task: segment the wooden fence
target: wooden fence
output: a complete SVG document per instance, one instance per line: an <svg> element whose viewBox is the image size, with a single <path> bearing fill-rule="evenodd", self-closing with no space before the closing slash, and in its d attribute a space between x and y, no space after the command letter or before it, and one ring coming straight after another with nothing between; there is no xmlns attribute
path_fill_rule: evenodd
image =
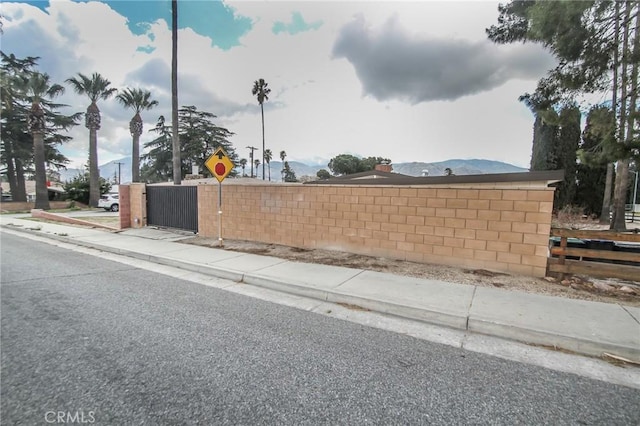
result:
<svg viewBox="0 0 640 426"><path fill-rule="evenodd" d="M640 281L640 233L624 233L608 231L595 231L552 228L551 237L560 237L559 246L552 245L550 252L547 269L549 273L554 273L561 279L567 274L583 274L595 277L612 278L618 278L636 281Z"/></svg>

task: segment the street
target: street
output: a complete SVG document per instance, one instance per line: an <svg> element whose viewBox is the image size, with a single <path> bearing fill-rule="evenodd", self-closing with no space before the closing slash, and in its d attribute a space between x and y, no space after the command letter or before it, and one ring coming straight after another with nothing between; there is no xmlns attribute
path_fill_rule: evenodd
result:
<svg viewBox="0 0 640 426"><path fill-rule="evenodd" d="M243 296L3 233L1 237L1 393L2 425L25 425L63 423L118 425L133 424L471 424L576 424L631 425L640 423L640 391L633 389L441 345Z"/></svg>

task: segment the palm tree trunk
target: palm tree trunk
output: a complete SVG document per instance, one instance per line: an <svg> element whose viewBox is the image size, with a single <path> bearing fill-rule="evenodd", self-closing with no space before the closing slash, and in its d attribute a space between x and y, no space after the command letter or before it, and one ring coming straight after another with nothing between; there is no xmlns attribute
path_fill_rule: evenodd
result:
<svg viewBox="0 0 640 426"><path fill-rule="evenodd" d="M132 156L132 182L140 182L140 156L139 141L140 135L134 133L133 137Z"/></svg>
<svg viewBox="0 0 640 426"><path fill-rule="evenodd" d="M17 188L16 173L14 163L14 159L12 145L10 141L6 140L4 143L5 152L7 168L7 177L9 184L10 192L14 198L17 194Z"/></svg>
<svg viewBox="0 0 640 426"><path fill-rule="evenodd" d="M181 158L179 137L178 130L178 100L177 71L178 67L177 63L178 33L178 9L177 0L172 0L172 57L171 78L172 100L172 143L173 165L173 181L174 185L181 185Z"/></svg>
<svg viewBox="0 0 640 426"><path fill-rule="evenodd" d="M90 180L89 203L90 207L98 207L98 203L100 195L100 189L99 172L97 150L97 129L91 127L90 131L89 144L89 166Z"/></svg>
<svg viewBox="0 0 640 426"><path fill-rule="evenodd" d="M264 118L263 105L261 102L260 106L261 106L262 127L262 149L263 155L264 157L265 147L265 139L264 122ZM262 165L262 179L265 180L265 165L263 160ZM256 173L257 175L257 171L256 169Z"/></svg>
<svg viewBox="0 0 640 426"><path fill-rule="evenodd" d="M48 196L48 191L46 183L45 153L44 150L44 134L40 132L33 133L34 155L35 170L36 192L35 208L38 209L49 210L50 206Z"/></svg>
<svg viewBox="0 0 640 426"><path fill-rule="evenodd" d="M27 200L26 188L26 184L24 172L24 168L22 164L22 160L18 158L15 158L16 182L17 186L16 187L16 193L11 195L14 201L21 201L26 202Z"/></svg>

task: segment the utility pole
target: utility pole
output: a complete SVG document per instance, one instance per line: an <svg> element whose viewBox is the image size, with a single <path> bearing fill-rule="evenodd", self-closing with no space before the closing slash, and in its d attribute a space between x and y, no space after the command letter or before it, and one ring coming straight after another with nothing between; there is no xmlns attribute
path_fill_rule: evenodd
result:
<svg viewBox="0 0 640 426"><path fill-rule="evenodd" d="M118 162L114 163L118 165L118 185L120 185L121 181L121 166L125 164L126 163Z"/></svg>
<svg viewBox="0 0 640 426"><path fill-rule="evenodd" d="M258 149L258 148L251 146L247 146L246 148L250 150L250 155L251 173L251 178L253 178L253 165L254 165L253 161L254 155L254 151ZM256 178L257 176L257 171L258 171L256 167Z"/></svg>

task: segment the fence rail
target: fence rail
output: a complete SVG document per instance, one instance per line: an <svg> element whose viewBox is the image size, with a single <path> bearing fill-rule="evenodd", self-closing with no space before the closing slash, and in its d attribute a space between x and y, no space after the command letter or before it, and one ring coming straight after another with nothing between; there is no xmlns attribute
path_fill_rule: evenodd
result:
<svg viewBox="0 0 640 426"><path fill-rule="evenodd" d="M595 277L628 279L636 281L640 279L640 234L605 231L594 231L553 228L551 232L551 237L559 238L559 246L551 245L547 268L548 272L557 275L562 279L565 274L584 274Z"/></svg>

